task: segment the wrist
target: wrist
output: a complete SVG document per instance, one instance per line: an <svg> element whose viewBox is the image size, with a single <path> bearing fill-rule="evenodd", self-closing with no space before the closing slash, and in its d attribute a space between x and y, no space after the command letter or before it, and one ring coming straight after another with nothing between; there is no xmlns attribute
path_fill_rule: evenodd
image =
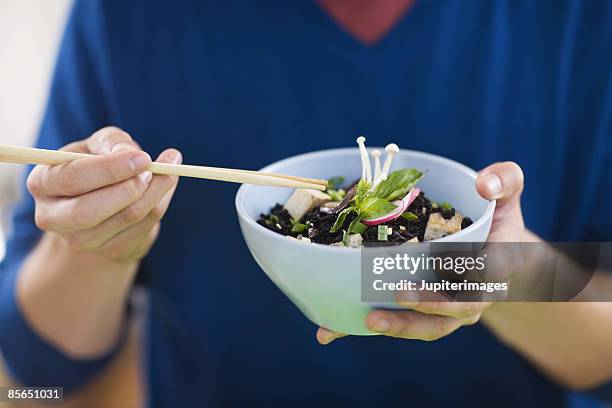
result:
<svg viewBox="0 0 612 408"><path fill-rule="evenodd" d="M136 270L141 260L127 259L115 259L102 253L83 249L76 248L68 243L62 236L51 232L46 232L40 242L47 242L49 251L62 259L67 259L90 263L88 269L100 269L123 272Z"/></svg>
<svg viewBox="0 0 612 408"><path fill-rule="evenodd" d="M26 259L17 276L16 291L17 302L26 320L35 331L46 340L60 349L66 354L75 357L86 357L99 356L108 350L116 340L125 318L125 307L134 278L138 269L138 262L120 263L99 254L74 249L61 237L52 233L45 233L37 246Z"/></svg>

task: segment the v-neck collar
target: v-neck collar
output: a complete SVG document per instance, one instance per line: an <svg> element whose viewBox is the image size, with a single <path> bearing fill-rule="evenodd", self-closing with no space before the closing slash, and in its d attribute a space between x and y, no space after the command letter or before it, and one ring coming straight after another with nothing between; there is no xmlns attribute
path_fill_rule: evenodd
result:
<svg viewBox="0 0 612 408"><path fill-rule="evenodd" d="M431 5L432 1L420 0L415 0L409 9L403 14L380 40L373 44L365 44L349 32L336 21L320 5L313 1L302 1L296 2L302 5L304 15L307 24L312 26L321 36L317 39L323 42L325 46L331 48L335 54L339 54L360 65L369 65L370 60L415 34L419 31L419 27L423 24L423 20L427 15L427 10Z"/></svg>

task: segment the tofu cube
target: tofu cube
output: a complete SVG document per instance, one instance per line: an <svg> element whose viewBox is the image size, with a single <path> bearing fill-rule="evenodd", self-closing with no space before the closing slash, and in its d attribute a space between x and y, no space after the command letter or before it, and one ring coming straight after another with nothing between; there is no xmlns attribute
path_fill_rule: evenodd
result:
<svg viewBox="0 0 612 408"><path fill-rule="evenodd" d="M321 205L321 211L325 213L330 214L334 212L340 203L338 202L330 201Z"/></svg>
<svg viewBox="0 0 612 408"><path fill-rule="evenodd" d="M306 213L319 206L331 200L331 197L327 194L318 190L306 189L296 189L285 204L284 207L289 213L293 219L300 220Z"/></svg>
<svg viewBox="0 0 612 408"><path fill-rule="evenodd" d="M461 230L461 225L463 216L457 211L453 217L447 220L439 213L432 213L429 218L424 236L424 240L427 241L440 238L457 232Z"/></svg>
<svg viewBox="0 0 612 408"><path fill-rule="evenodd" d="M359 234L353 234L349 235L349 241L348 246L352 248L359 248L362 246L363 240L362 236Z"/></svg>
<svg viewBox="0 0 612 408"><path fill-rule="evenodd" d="M406 245L417 244L419 243L419 241L417 237L413 237L413 238L409 240L402 244L402 245Z"/></svg>
<svg viewBox="0 0 612 408"><path fill-rule="evenodd" d="M332 209L334 209L341 203L333 201L330 201L323 204L322 207Z"/></svg>

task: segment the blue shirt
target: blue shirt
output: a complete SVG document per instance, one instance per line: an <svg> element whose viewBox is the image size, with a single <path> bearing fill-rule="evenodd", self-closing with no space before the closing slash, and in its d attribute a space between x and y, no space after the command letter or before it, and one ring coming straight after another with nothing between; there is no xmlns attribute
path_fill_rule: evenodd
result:
<svg viewBox="0 0 612 408"><path fill-rule="evenodd" d="M523 167L527 181L522 203L527 227L549 240L610 240L612 188L608 179L612 169L612 1L419 1L377 46L365 47L343 31L313 1L123 1L77 0L61 48L38 146L55 149L111 123L126 130L153 156L169 145L180 149L188 163L255 169L284 157L307 151L351 145L357 135L365 134L371 146L396 141L400 146L447 156L477 169L496 161L514 160ZM154 406L206 406L257 403L305 405L436 405L557 406L566 403L567 393L480 325L462 329L436 343L352 336L322 348L314 339L315 329L258 268L242 240L232 201L238 185L183 179L164 221L161 237L142 263L140 277L152 294L146 340L150 404ZM33 201L26 193L14 214L14 228L3 267L0 297L0 346L13 373L27 385L59 384L72 389L88 379L110 359L113 353L93 361L72 361L32 332L14 301L14 280L21 263L40 235L33 222Z"/></svg>

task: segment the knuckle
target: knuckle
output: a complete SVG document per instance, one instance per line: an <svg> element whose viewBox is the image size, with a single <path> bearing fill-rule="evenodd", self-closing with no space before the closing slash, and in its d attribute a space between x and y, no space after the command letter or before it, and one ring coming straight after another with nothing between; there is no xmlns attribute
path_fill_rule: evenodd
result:
<svg viewBox="0 0 612 408"><path fill-rule="evenodd" d="M40 191L41 184L40 183L40 179L38 174L34 169L29 175L26 182L26 186L29 192L33 195L37 195Z"/></svg>
<svg viewBox="0 0 612 408"><path fill-rule="evenodd" d="M131 199L135 200L141 197L145 190L145 186L138 176L134 177L127 181L127 187L128 193Z"/></svg>
<svg viewBox="0 0 612 408"><path fill-rule="evenodd" d="M57 175L57 183L64 193L70 194L77 192L80 182L80 177L78 173L73 166L68 164L63 166Z"/></svg>
<svg viewBox="0 0 612 408"><path fill-rule="evenodd" d="M165 206L161 205L163 204L158 204L152 209L150 213L150 217L155 221L158 221L162 219L166 211Z"/></svg>
<svg viewBox="0 0 612 408"><path fill-rule="evenodd" d="M112 141L128 142L132 142L133 140L131 136L125 131L119 128L112 126L110 128L109 126L108 138Z"/></svg>
<svg viewBox="0 0 612 408"><path fill-rule="evenodd" d="M118 143L122 143L135 144L129 134L118 127L112 126L108 126L103 128L102 128L96 132L87 139L87 145L90 151L106 153L110 152L113 146Z"/></svg>
<svg viewBox="0 0 612 408"><path fill-rule="evenodd" d="M479 314L481 307L479 303L468 303L462 304L461 313L464 317L468 317Z"/></svg>
<svg viewBox="0 0 612 408"><path fill-rule="evenodd" d="M132 141L132 137L125 131L118 127L110 125L112 126L107 126L101 129L97 133L102 140L117 140Z"/></svg>
<svg viewBox="0 0 612 408"><path fill-rule="evenodd" d="M121 164L116 161L118 160L106 160L102 162L103 171L111 177L112 182L116 183L124 180L127 178L124 170L125 164L121 163ZM129 185L130 191L135 194L136 186ZM133 181L127 184L134 183Z"/></svg>
<svg viewBox="0 0 612 408"><path fill-rule="evenodd" d="M69 221L77 226L78 229L88 229L94 227L96 224L95 214L93 212L92 208L82 201L80 200L76 200L70 209L69 214Z"/></svg>
<svg viewBox="0 0 612 408"><path fill-rule="evenodd" d="M147 215L147 209L144 203L140 202L136 202L130 206L125 209L122 213L122 218L124 223L130 225L139 222L144 219Z"/></svg>

